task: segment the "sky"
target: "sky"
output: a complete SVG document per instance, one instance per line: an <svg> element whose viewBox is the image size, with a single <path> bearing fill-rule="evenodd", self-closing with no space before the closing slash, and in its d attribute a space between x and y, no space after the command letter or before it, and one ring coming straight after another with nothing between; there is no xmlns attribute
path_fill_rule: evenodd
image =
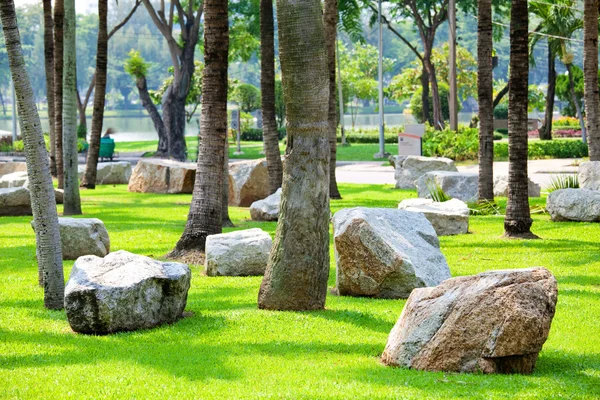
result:
<svg viewBox="0 0 600 400"><path fill-rule="evenodd" d="M85 14L92 12L97 12L97 0L75 0L76 6L76 12L80 13ZM16 6L24 5L29 4L41 4L41 0L14 0Z"/></svg>

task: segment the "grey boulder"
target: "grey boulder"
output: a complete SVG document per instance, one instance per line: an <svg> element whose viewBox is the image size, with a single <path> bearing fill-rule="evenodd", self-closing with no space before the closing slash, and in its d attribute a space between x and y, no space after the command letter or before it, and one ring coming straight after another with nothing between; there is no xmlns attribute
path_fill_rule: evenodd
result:
<svg viewBox="0 0 600 400"><path fill-rule="evenodd" d="M281 193L282 189L280 187L276 192L270 195L264 199L253 202L250 207L250 213L252 220L257 221L277 221L279 213L279 207L281 199Z"/></svg>
<svg viewBox="0 0 600 400"><path fill-rule="evenodd" d="M132 173L132 167L130 162L107 162L105 163L98 163L96 181L96 185L121 184L128 184ZM85 174L85 166L82 165L78 167L79 179L82 180Z"/></svg>
<svg viewBox="0 0 600 400"><path fill-rule="evenodd" d="M26 172L27 170L27 166L26 162L0 162L0 176L1 176L17 172Z"/></svg>
<svg viewBox="0 0 600 400"><path fill-rule="evenodd" d="M600 222L600 191L587 189L560 189L550 193L547 198L546 209L550 215L553 221L569 221L592 222Z"/></svg>
<svg viewBox="0 0 600 400"><path fill-rule="evenodd" d="M32 215L29 189L22 187L17 187L15 188L0 188L0 216L19 216Z"/></svg>
<svg viewBox="0 0 600 400"><path fill-rule="evenodd" d="M213 235L209 235L206 240L205 255L205 271L208 276L241 276L264 275L272 245L272 240L269 234L258 228L236 231L228 233Z"/></svg>
<svg viewBox="0 0 600 400"><path fill-rule="evenodd" d="M501 197L508 197L508 176L504 175L494 176L494 196ZM540 185L534 182L530 179L528 179L528 197L541 197L541 189Z"/></svg>
<svg viewBox="0 0 600 400"><path fill-rule="evenodd" d="M265 199L269 194L269 186L267 164L266 159L260 159L249 161L237 162L229 166L229 206L249 207L254 202L258 200Z"/></svg>
<svg viewBox="0 0 600 400"><path fill-rule="evenodd" d="M19 172L15 172L1 176L0 177L0 188L8 188L21 187L25 185L28 180L28 176L27 171L21 171Z"/></svg>
<svg viewBox="0 0 600 400"><path fill-rule="evenodd" d="M443 202L435 202L430 199L417 198L404 200L398 205L398 209L414 212L422 213L432 225L438 236L442 236L462 234L468 233L469 219L470 212L467 204L462 201L457 199L453 199Z"/></svg>
<svg viewBox="0 0 600 400"><path fill-rule="evenodd" d="M188 290L190 286L191 272L187 265L173 262L162 262L124 251L118 251L103 258L92 256L81 257L75 262L65 289L65 309L70 326L74 331L89 334L105 334L122 331L131 331L150 328L177 321L181 317L186 305Z"/></svg>
<svg viewBox="0 0 600 400"><path fill-rule="evenodd" d="M478 196L478 174L474 173L467 173L443 171L427 172L417 180L416 184L419 198L430 198L430 188L435 188L439 186L449 197L461 200L465 202L472 202L477 200Z"/></svg>
<svg viewBox="0 0 600 400"><path fill-rule="evenodd" d="M395 170L396 188L403 189L415 189L415 181L427 172L436 171L458 171L453 160L447 158L435 157L409 156L399 156L393 159L393 163L395 164Z"/></svg>
<svg viewBox="0 0 600 400"><path fill-rule="evenodd" d="M593 190L600 190L600 161L588 161L580 164L579 168L578 177L579 183L581 188Z"/></svg>
<svg viewBox="0 0 600 400"><path fill-rule="evenodd" d="M423 214L394 209L374 208L360 208L344 209L336 213L333 218L334 242L336 265L336 287L339 295L362 296L381 298L406 298L414 288L437 285L444 280L450 278L450 271L445 258L440 250L438 237L433 227Z"/></svg>

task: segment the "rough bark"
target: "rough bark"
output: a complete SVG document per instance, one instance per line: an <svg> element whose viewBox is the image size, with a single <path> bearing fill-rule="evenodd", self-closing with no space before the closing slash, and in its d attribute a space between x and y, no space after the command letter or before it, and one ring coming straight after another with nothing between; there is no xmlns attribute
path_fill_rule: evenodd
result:
<svg viewBox="0 0 600 400"><path fill-rule="evenodd" d="M552 127L553 119L554 101L556 84L555 55L550 46L548 49L548 87L546 97L546 105L544 123L540 130L540 140L552 140Z"/></svg>
<svg viewBox="0 0 600 400"><path fill-rule="evenodd" d="M166 129L162 118L150 96L148 91L146 77L142 76L137 78L136 79L136 83L142 104L145 109L148 113L152 121L159 138L157 150L155 155L160 157L168 155L168 141Z"/></svg>
<svg viewBox="0 0 600 400"><path fill-rule="evenodd" d="M443 116L437 78L434 65L431 61L431 48L425 50L424 60L425 60L424 66L427 69L430 80L431 91L433 103L433 125L436 130L442 130L445 126L444 118Z"/></svg>
<svg viewBox="0 0 600 400"><path fill-rule="evenodd" d="M493 74L492 51L493 47L492 28L492 4L491 0L478 0L478 93L480 126L479 135L479 153L478 198L481 202L487 200L494 201L493 182L493 103Z"/></svg>
<svg viewBox="0 0 600 400"><path fill-rule="evenodd" d="M204 251L207 235L222 233L222 199L225 143L227 139L227 108L229 32L228 23L228 0L206 0L204 4L204 54L205 66L203 72L202 91L203 95L198 162L194 190L186 227L171 256L178 257L189 251L198 250Z"/></svg>
<svg viewBox="0 0 600 400"><path fill-rule="evenodd" d="M44 302L45 307L51 309L62 309L64 302L64 283L61 244L54 192L50 170L48 155L45 144L38 112L35 103L34 95L26 69L21 46L14 5L14 1L3 1L0 5L0 14L11 73L16 93L18 110L21 123L24 145L26 156L32 207L35 228L38 267L43 272Z"/></svg>
<svg viewBox="0 0 600 400"><path fill-rule="evenodd" d="M52 14L52 7L51 0L43 0L44 30L44 51L45 67L46 91L48 110L50 149L50 170L52 175L56 177L56 158L55 127L53 121L55 120L54 87L54 37L53 39L54 26Z"/></svg>
<svg viewBox="0 0 600 400"><path fill-rule="evenodd" d="M288 133L293 140L293 146L288 142L288 154L284 168L281 205L276 235L264 278L258 295L258 307L263 309L284 310L306 310L323 309L325 304L329 266L329 164L328 113L329 84L326 48L320 0L277 0L277 13L279 28L279 50L283 80L284 97Z"/></svg>
<svg viewBox="0 0 600 400"><path fill-rule="evenodd" d="M429 112L430 108L429 97L429 76L423 62L422 69L422 73L420 78L421 82L422 90L422 102L423 106L422 113L422 119L423 123L428 122L433 126L433 121L431 117Z"/></svg>
<svg viewBox="0 0 600 400"><path fill-rule="evenodd" d="M279 146L275 106L275 60L274 37L274 26L273 7L272 0L261 0L260 5L261 71L261 103L263 119L263 138L265 155L267 160L267 167L269 175L269 189L270 193L274 193L277 189L281 187L283 170Z"/></svg>
<svg viewBox="0 0 600 400"><path fill-rule="evenodd" d="M528 114L528 75L529 71L528 52L528 9L527 0L513 0L512 4L510 28L510 43L509 110L508 120L509 134L509 166L508 199L504 225L506 238L537 238L530 231L532 222L528 200L528 138L527 134Z"/></svg>
<svg viewBox="0 0 600 400"><path fill-rule="evenodd" d="M223 174L223 179L222 202L222 227L235 227L229 216L228 210L229 202L229 142L226 136L225 143L224 151Z"/></svg>
<svg viewBox="0 0 600 400"><path fill-rule="evenodd" d="M575 91L575 85L572 73L572 64L566 64L568 74L569 82L569 90L572 101L575 107L577 117L579 121L582 132L582 139L584 143L587 142L587 134L586 130L585 123L582 112L580 103L577 98Z"/></svg>
<svg viewBox="0 0 600 400"><path fill-rule="evenodd" d="M64 189L64 208L63 215L82 215L79 191L78 164L77 141L76 72L76 46L75 23L76 19L75 12L75 0L65 0L64 5L64 65L63 72L64 76L63 87L63 155Z"/></svg>
<svg viewBox="0 0 600 400"><path fill-rule="evenodd" d="M323 18L326 46L328 60L329 82L329 98L328 121L329 143L330 150L329 193L331 199L340 199L342 198L337 185L336 176L337 134L338 116L336 106L336 47L337 33L338 11L338 0L325 0Z"/></svg>
<svg viewBox="0 0 600 400"><path fill-rule="evenodd" d="M55 108L54 106L55 118L54 122L55 128L55 155L58 184L59 189L64 189L63 140L63 64L64 55L63 38L64 34L63 30L64 24L64 0L55 0L54 5L54 96Z"/></svg>
<svg viewBox="0 0 600 400"><path fill-rule="evenodd" d="M589 155L591 161L600 161L600 96L598 86L598 8L599 4L598 0L584 0L584 98L587 122L587 129L589 145Z"/></svg>

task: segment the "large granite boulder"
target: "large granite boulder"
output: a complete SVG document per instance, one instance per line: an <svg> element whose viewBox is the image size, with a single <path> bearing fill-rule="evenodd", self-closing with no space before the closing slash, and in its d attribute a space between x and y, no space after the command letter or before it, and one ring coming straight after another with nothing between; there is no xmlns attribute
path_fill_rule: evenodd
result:
<svg viewBox="0 0 600 400"><path fill-rule="evenodd" d="M254 201L265 199L269 194L268 173L266 159L258 159L231 164L229 167L229 206L249 207Z"/></svg>
<svg viewBox="0 0 600 400"><path fill-rule="evenodd" d="M207 276L241 276L264 275L272 245L272 240L269 234L258 228L236 231L228 233L212 235L208 236L206 240L205 257L205 268Z"/></svg>
<svg viewBox="0 0 600 400"><path fill-rule="evenodd" d="M192 163L183 163L170 160L154 159L140 160L137 164L129 180L128 191L133 192L156 193L167 193L171 194L182 193L192 193L195 181L196 171L196 165Z"/></svg>
<svg viewBox="0 0 600 400"><path fill-rule="evenodd" d="M19 216L32 215L32 213L29 190L23 187L19 187L15 188L0 188L0 216Z"/></svg>
<svg viewBox="0 0 600 400"><path fill-rule="evenodd" d="M0 188L8 188L21 187L26 184L28 180L28 176L27 171L18 171L20 172L15 172L0 176Z"/></svg>
<svg viewBox="0 0 600 400"><path fill-rule="evenodd" d="M495 271L450 279L436 287L416 289L412 292L398 321L390 333L382 358L383 364L432 371L499 373L532 373L539 353L548 336L557 300L557 282L551 273L543 267L530 269Z"/></svg>
<svg viewBox="0 0 600 400"><path fill-rule="evenodd" d="M494 196L499 197L508 197L508 176L504 175L494 176ZM541 189L540 185L534 182L530 179L528 179L528 197L541 197Z"/></svg>
<svg viewBox="0 0 600 400"><path fill-rule="evenodd" d="M452 160L447 158L414 156L408 156L406 157L396 157L393 161L395 165L395 170L396 188L403 189L415 189L415 181L427 172L436 171L458 171Z"/></svg>
<svg viewBox="0 0 600 400"><path fill-rule="evenodd" d="M17 172L26 172L27 170L27 166L26 162L0 162L0 176L1 176Z"/></svg>
<svg viewBox="0 0 600 400"><path fill-rule="evenodd" d="M279 207L281 199L281 193L282 189L280 187L276 192L268 196L267 198L253 202L250 207L250 211L251 219L255 221L277 221L279 213Z"/></svg>
<svg viewBox="0 0 600 400"><path fill-rule="evenodd" d="M593 190L600 190L600 161L590 161L581 163L579 167L578 178L581 189L582 188Z"/></svg>
<svg viewBox="0 0 600 400"><path fill-rule="evenodd" d="M450 277L449 267L439 247L439 240L433 227L423 214L394 209L372 208L360 208L344 209L336 213L333 218L334 244L336 263L336 284L338 294L343 295L383 298L406 298L414 288L436 285Z"/></svg>
<svg viewBox="0 0 600 400"><path fill-rule="evenodd" d="M587 189L562 189L551 192L547 198L546 209L550 215L553 221L570 221L593 222L600 222L600 191Z"/></svg>
<svg viewBox="0 0 600 400"><path fill-rule="evenodd" d="M105 334L122 331L130 331L149 328L177 321L182 315L186 304L188 290L190 286L191 272L187 265L173 262L162 262L124 251L118 251L103 258L92 256L81 257L75 262L65 289L65 309L69 323L74 331L89 334Z"/></svg>
<svg viewBox="0 0 600 400"><path fill-rule="evenodd" d="M96 185L121 184L128 184L132 173L132 168L131 163L127 162L99 162L97 168ZM85 174L85 166L83 165L78 166L79 179L82 180Z"/></svg>
<svg viewBox="0 0 600 400"><path fill-rule="evenodd" d="M467 173L443 171L427 172L417 180L416 184L419 197L426 198L430 197L430 188L436 188L438 185L449 197L458 199L467 202L472 202L477 200L478 196L478 174L474 173Z"/></svg>
<svg viewBox="0 0 600 400"><path fill-rule="evenodd" d="M398 209L414 212L422 213L432 225L438 236L442 236L462 234L468 233L469 216L470 212L467 204L462 201L457 199L453 199L443 202L435 202L430 199L417 198L404 200L398 205Z"/></svg>

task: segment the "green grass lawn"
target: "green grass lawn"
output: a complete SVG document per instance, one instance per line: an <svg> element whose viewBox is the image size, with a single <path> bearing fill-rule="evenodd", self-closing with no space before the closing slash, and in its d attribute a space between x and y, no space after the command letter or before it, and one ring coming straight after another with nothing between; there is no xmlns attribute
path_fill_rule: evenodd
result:
<svg viewBox="0 0 600 400"><path fill-rule="evenodd" d="M471 217L470 234L440 239L453 276L475 274L486 270L543 266L551 270L560 283L557 309L548 340L540 355L535 372L529 376L510 375L498 376L434 373L385 367L378 362L388 335L406 301L328 296L325 312L273 312L257 310L257 293L262 278L205 277L200 266L192 266L193 276L186 309L192 315L172 325L149 330L96 337L72 333L63 311L48 311L43 308L41 289L37 286L34 239L29 217L2 217L0 221L0 398L294 398L437 399L460 398L502 399L513 398L596 398L600 397L600 225L588 223L551 223L547 215L535 214L533 229L544 240L526 241L502 239L503 219L499 216ZM172 249L184 227L191 195L160 195L127 193L126 186L102 186L94 191L81 191L84 216L103 219L111 236L111 250L124 250L159 258ZM417 196L415 192L392 190L391 186L339 185L344 200L332 201L332 211L354 206L395 207L400 199ZM239 230L257 226L273 234L277 224L250 222L248 208L231 208L231 216ZM335 268L332 250L329 286L335 286ZM65 263L65 277L69 275L73 261ZM543 205L542 198L532 204Z"/></svg>

